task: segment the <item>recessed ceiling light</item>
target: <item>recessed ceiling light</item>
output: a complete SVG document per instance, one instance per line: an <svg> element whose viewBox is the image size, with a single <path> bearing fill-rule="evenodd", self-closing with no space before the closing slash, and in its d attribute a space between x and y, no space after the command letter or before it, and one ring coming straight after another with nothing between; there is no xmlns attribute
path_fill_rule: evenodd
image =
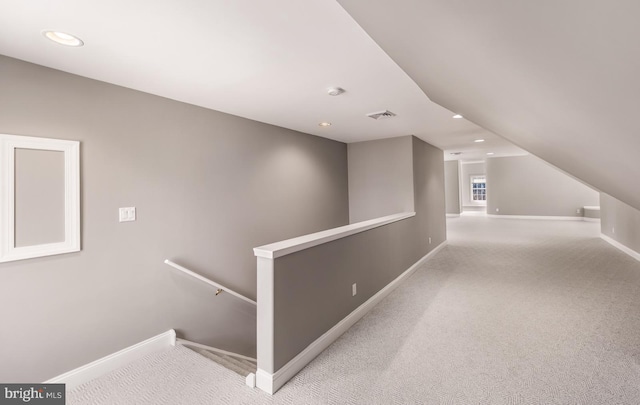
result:
<svg viewBox="0 0 640 405"><path fill-rule="evenodd" d="M474 140L475 143L479 143L484 142L486 141L483 139L478 139Z"/></svg>
<svg viewBox="0 0 640 405"><path fill-rule="evenodd" d="M462 119L463 117L462 115L458 114L455 115L451 118L458 119Z"/></svg>
<svg viewBox="0 0 640 405"><path fill-rule="evenodd" d="M43 31L43 35L47 38L59 44L68 46L77 47L83 46L84 42L79 38L73 35L67 33L56 31Z"/></svg>
<svg viewBox="0 0 640 405"><path fill-rule="evenodd" d="M318 126L324 127L328 127L332 125L330 122L322 122L318 124L320 125Z"/></svg>
<svg viewBox="0 0 640 405"><path fill-rule="evenodd" d="M495 154L493 152L489 152L485 154L488 155L490 156Z"/></svg>

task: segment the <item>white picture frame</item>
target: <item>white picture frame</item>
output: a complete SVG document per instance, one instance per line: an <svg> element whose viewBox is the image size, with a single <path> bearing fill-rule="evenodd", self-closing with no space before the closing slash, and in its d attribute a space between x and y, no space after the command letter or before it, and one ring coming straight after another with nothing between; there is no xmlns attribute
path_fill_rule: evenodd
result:
<svg viewBox="0 0 640 405"><path fill-rule="evenodd" d="M81 247L80 222L80 161L79 142L64 140L4 134L0 134L0 263L80 251ZM29 149L49 151L58 151L64 153L64 240L60 242L16 247L15 236L15 165L16 149Z"/></svg>

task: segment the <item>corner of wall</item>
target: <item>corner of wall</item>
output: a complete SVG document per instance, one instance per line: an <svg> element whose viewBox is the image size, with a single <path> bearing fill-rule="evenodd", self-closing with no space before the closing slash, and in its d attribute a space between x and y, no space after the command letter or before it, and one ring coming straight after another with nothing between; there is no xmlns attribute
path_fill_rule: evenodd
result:
<svg viewBox="0 0 640 405"><path fill-rule="evenodd" d="M640 231L640 211L605 193L600 193L601 235L603 239L619 249L637 259L640 258Z"/></svg>

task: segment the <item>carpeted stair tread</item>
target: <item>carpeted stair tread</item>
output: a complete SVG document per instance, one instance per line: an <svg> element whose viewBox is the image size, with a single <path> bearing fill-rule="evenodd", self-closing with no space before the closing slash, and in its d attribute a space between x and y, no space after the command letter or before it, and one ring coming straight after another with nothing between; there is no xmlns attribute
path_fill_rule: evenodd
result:
<svg viewBox="0 0 640 405"><path fill-rule="evenodd" d="M257 368L255 363L252 363L244 359L242 359L228 355L225 355L219 354L221 357L235 364L241 368L247 371L247 373L256 373Z"/></svg>
<svg viewBox="0 0 640 405"><path fill-rule="evenodd" d="M235 358L233 359L241 363L245 366L249 368L255 370L252 372L255 372L256 367L257 369L256 362L252 362L252 361L240 358Z"/></svg>
<svg viewBox="0 0 640 405"><path fill-rule="evenodd" d="M226 356L221 355L202 349L200 349L195 351L205 357L231 370L244 377L245 377L252 372L239 365L232 361Z"/></svg>

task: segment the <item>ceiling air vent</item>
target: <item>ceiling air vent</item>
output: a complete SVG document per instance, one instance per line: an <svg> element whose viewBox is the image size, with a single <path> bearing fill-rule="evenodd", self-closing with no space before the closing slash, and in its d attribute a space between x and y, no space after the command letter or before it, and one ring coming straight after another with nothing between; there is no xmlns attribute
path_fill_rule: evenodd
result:
<svg viewBox="0 0 640 405"><path fill-rule="evenodd" d="M449 154L454 155L460 155L463 153L461 152L452 152Z"/></svg>
<svg viewBox="0 0 640 405"><path fill-rule="evenodd" d="M386 110L384 111L372 113L367 114L368 117L378 120L381 119L385 119L394 117L396 114L390 111Z"/></svg>

